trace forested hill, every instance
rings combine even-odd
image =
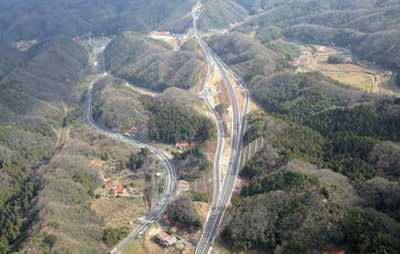
[[[226,243],[233,243],[236,250],[257,249],[263,251],[272,251],[279,246],[284,246],[285,253],[318,253],[343,248],[353,253],[398,253],[400,232],[399,196],[400,164],[400,143],[400,106],[394,98],[366,94],[353,90],[318,73],[297,74],[279,73],[268,77],[259,78],[251,85],[251,95],[269,114],[253,113],[249,119],[249,126],[244,139],[245,145],[261,136],[267,145],[242,170],[240,175],[249,181],[242,189],[223,233],[223,238]]]
[[[32,222],[31,211],[33,198],[39,185],[30,177],[34,175],[31,168],[50,158],[55,151],[59,136],[59,131],[67,114],[67,103],[71,94],[71,86],[80,76],[87,63],[87,54],[84,48],[70,40],[63,38],[54,38],[46,40],[30,50],[22,63],[15,66],[0,82],[0,188],[1,192],[0,199],[0,208],[2,212],[0,218],[0,253],[7,253],[12,246],[17,249],[15,244]]]
[[[398,68],[400,64],[400,2],[397,0],[379,0],[369,1],[365,0],[351,1],[334,0],[326,1],[293,0],[277,1],[250,1],[236,0],[252,13],[260,12],[263,14],[245,23],[238,29],[243,30],[247,30],[251,27],[258,27],[262,29],[269,26],[279,26],[283,31],[283,35],[291,39],[297,40],[310,43],[343,46],[351,48],[355,55],[362,59],[377,63],[389,68]]]
[[[166,29],[181,32],[188,28],[191,24],[190,13],[193,4],[191,1],[175,0],[71,0],[68,1],[60,0],[51,1],[47,0],[23,1],[5,0],[0,0],[0,39],[11,41],[37,39],[41,39],[56,35],[78,36],[90,33],[94,35],[114,35],[123,30],[147,31],[158,29]]]
[[[0,80],[7,74],[19,65],[23,63],[24,61],[24,57],[22,53],[8,45],[7,43],[0,41]]]
[[[173,86],[186,89],[194,86],[203,80],[206,72],[205,67],[205,63],[200,53],[185,50],[175,51],[166,43],[135,34],[126,32],[120,35],[111,42],[107,47],[105,53],[106,67],[116,76],[130,81],[136,85],[148,88],[153,90],[162,91],[166,88]]]
[[[198,26],[200,30],[219,29],[227,28],[232,23],[243,21],[249,14],[247,10],[243,7],[232,0],[207,0],[209,1],[204,1],[204,5],[202,13],[198,21]]]
[[[271,74],[291,68],[290,64],[289,64],[298,53],[298,49],[290,44],[286,43],[281,43],[272,39],[263,41],[260,35],[256,34],[255,38],[245,34],[236,32],[233,32],[222,36],[214,36],[207,40],[211,48],[239,75],[250,85],[256,80],[262,77],[271,75]]]
[[[210,47],[228,64],[234,69],[236,73],[243,77],[247,81],[258,76],[267,76],[277,71],[282,69],[285,64],[285,56],[280,55],[279,51],[271,47],[271,48],[266,47],[256,40],[247,35],[240,33],[234,32],[223,36],[215,36],[208,40]]]
[[[244,184],[233,202],[233,210],[228,217],[222,232],[222,240],[234,251],[246,251],[258,253],[272,253],[279,250],[283,253],[327,253],[338,250],[344,250],[348,253],[398,253],[400,234],[399,196],[400,166],[400,106],[398,98],[362,92],[318,73],[294,73],[290,64],[300,53],[298,47],[286,40],[279,40],[282,30],[279,26],[266,26],[256,30],[254,37],[234,32],[221,36],[215,36],[208,39],[208,43],[217,54],[247,82],[254,101],[263,108],[263,112],[252,112],[248,118],[248,126],[244,138],[245,146],[261,136],[264,140],[265,147],[250,160],[240,172]],[[243,25],[242,32],[248,32]],[[289,11],[279,13],[285,15]],[[276,8],[281,4],[276,2]]]

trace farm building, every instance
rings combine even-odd
[[[187,149],[194,148],[196,147],[196,143],[192,142],[179,142],[175,144],[176,148],[181,149]]]
[[[177,239],[173,236],[172,236],[165,232],[160,232],[156,237],[157,241],[162,245],[168,248],[172,247],[177,241]]]

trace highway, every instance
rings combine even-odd
[[[209,55],[206,55],[208,65],[207,74],[202,86],[202,91],[199,95],[204,99],[206,104],[208,108],[213,114],[217,124],[217,133],[218,135],[216,152],[214,157],[213,172],[214,180],[213,201],[217,200],[221,185],[220,174],[220,158],[222,153],[222,149],[224,140],[224,128],[222,118],[212,105],[209,99],[208,95],[210,94],[210,90],[208,86],[212,77],[213,72],[212,67],[212,63]]]
[[[87,125],[92,129],[97,132],[104,135],[119,141],[138,148],[147,148],[156,158],[160,160],[163,166],[165,174],[165,187],[160,199],[147,214],[145,219],[138,228],[137,228],[108,253],[115,253],[123,249],[134,239],[141,235],[151,224],[159,219],[165,211],[172,196],[176,193],[177,185],[177,181],[176,170],[174,166],[163,153],[163,152],[149,145],[117,133],[112,132],[104,128],[97,126],[92,116],[93,98],[93,88],[97,82],[108,75],[106,72],[100,74],[93,80],[89,86],[87,93],[85,107],[85,117]]]
[[[195,254],[206,254],[210,251],[218,229],[224,216],[225,211],[233,192],[239,169],[241,149],[242,151],[243,136],[246,125],[246,116],[248,108],[248,90],[246,84],[216,55],[202,38],[198,35],[197,20],[201,13],[201,5],[198,4],[193,10],[193,29],[195,37],[205,53],[207,58],[209,69],[212,61],[216,64],[228,89],[229,94],[232,107],[232,120],[231,143],[228,168],[223,181],[222,187],[217,190],[214,190],[214,196],[211,208],[199,242]],[[241,90],[244,94],[244,106],[242,116],[240,116],[240,113],[235,90],[228,77],[229,73],[237,81],[240,86]]]

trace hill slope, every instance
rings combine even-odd
[[[23,63],[24,61],[24,57],[22,53],[5,43],[0,41],[0,80],[7,74],[19,65]]]
[[[106,66],[115,76],[126,79],[132,82],[136,85],[159,91],[161,91],[168,87],[173,86],[186,89],[194,86],[201,81],[205,74],[205,64],[201,55],[193,52],[185,51],[173,51],[167,44],[130,33],[123,33],[109,44],[105,52]]]
[[[0,223],[0,247],[2,251],[6,251],[26,232],[24,232],[33,220],[26,220],[26,216],[30,216],[31,202],[40,183],[34,181],[32,168],[49,159],[54,154],[59,137],[61,128],[68,113],[67,107],[71,95],[72,83],[77,81],[87,63],[87,54],[83,47],[65,38],[52,38],[37,45],[28,52],[22,65],[17,67],[0,81],[0,183],[2,194],[0,200],[0,205],[2,212]]]
[[[292,39],[310,43],[343,46],[350,47],[357,56],[362,59],[377,63],[389,68],[396,68],[400,67],[399,57],[400,53],[399,45],[400,37],[400,3],[395,0],[384,1],[378,0],[372,1],[362,0],[349,2],[340,0],[322,1],[311,1],[307,0],[295,1],[291,0],[281,1],[256,1],[248,2],[239,0],[237,1],[249,10],[262,9],[264,13],[244,24],[241,29],[246,29],[250,26],[262,28],[273,25],[282,27],[284,36]]]
[[[219,36],[213,37],[209,40],[209,44],[212,49],[229,65],[240,75],[248,81],[251,77],[259,75],[268,75],[273,73],[279,68],[278,63],[278,54],[265,47],[249,36],[239,33],[232,33],[225,36]]]
[[[91,32],[98,35],[104,34],[108,35],[113,34],[117,34],[122,30],[148,31],[162,27],[173,30],[181,30],[187,28],[180,23],[185,21],[184,16],[189,13],[192,7],[192,1],[174,0],[136,0],[132,1],[120,0],[75,0],[67,1],[59,0],[53,1],[45,0],[23,1],[2,0],[0,14],[0,38],[11,41],[35,39],[36,38],[42,39],[50,36],[59,35],[77,36],[86,34]]]
[[[201,16],[199,17],[198,24],[199,29],[205,31],[210,29],[227,28],[229,24],[242,21],[248,14],[247,10],[233,1],[229,0],[210,0],[205,3],[203,9]]]
[[[399,174],[399,167],[393,158],[398,158],[397,150],[400,140],[399,132],[400,107],[394,98],[366,94],[346,87],[317,73],[297,74],[279,73],[266,77],[260,77],[252,82],[250,88],[252,96],[264,109],[268,114],[256,113],[250,115],[244,141],[246,145],[262,135],[265,147],[250,160],[241,171],[241,175],[249,181],[242,189],[238,200],[222,235],[226,243],[234,243],[235,250],[245,250],[254,249],[264,252],[284,247],[285,253],[316,253],[333,251],[335,244],[355,253],[370,253],[378,249],[395,254],[400,246],[397,240],[400,226],[398,210],[389,204],[398,204],[398,195],[390,195],[398,188]],[[382,204],[375,195],[382,195],[387,203]],[[360,223],[369,227],[361,229]],[[369,232],[364,239],[364,232]]]

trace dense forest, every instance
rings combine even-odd
[[[147,124],[148,128],[148,135],[150,140],[159,141],[172,144],[183,141],[188,142],[197,142],[201,143],[209,139],[215,135],[215,127],[207,117],[201,115],[195,111],[184,108],[182,106],[165,101],[155,99],[150,96],[142,96],[140,99],[146,109],[150,111],[154,116],[148,120]]]
[[[256,39],[248,35],[237,32],[233,32],[226,35],[212,37],[207,41],[212,49],[223,59],[225,63],[229,64],[236,73],[241,76],[243,80],[247,82],[251,85],[253,79],[255,80],[292,67],[287,63],[297,56],[299,50],[295,47],[286,43],[266,40],[263,42],[265,34],[258,34]]]
[[[210,163],[206,157],[204,149],[202,145],[199,145],[195,148],[189,149],[185,151],[181,152],[175,152],[173,155],[173,161],[176,166],[180,178],[187,180],[194,180],[200,177],[202,173],[210,167]]]
[[[282,35],[290,39],[310,43],[341,46],[350,48],[356,56],[362,59],[377,63],[386,67],[396,69],[400,66],[399,58],[400,54],[400,34],[399,30],[400,4],[397,0],[385,0],[367,1],[363,0],[353,1],[332,0],[328,1],[312,1],[304,0],[296,1],[292,0],[276,1],[251,1],[235,0],[253,14],[260,13],[257,17],[246,22],[236,29],[243,31],[250,31],[252,27],[261,30],[271,26],[279,27],[282,31]]]
[[[27,53],[20,53],[2,44],[0,58],[2,77],[0,81],[0,176],[1,187],[0,204],[0,253],[8,253],[11,247],[17,250],[20,239],[26,236],[25,232],[35,219],[32,212],[34,198],[40,185],[35,170],[43,163],[47,162],[53,155],[56,149],[60,130],[63,126],[64,120],[67,116],[67,109],[73,82],[77,81],[87,62],[87,53],[82,47],[68,39],[59,37],[46,40],[32,48]]]
[[[228,27],[232,23],[243,21],[249,14],[249,13],[245,8],[231,0],[207,0],[209,1],[204,1],[204,5],[202,13],[198,21],[198,26],[200,30],[206,31],[209,29],[223,29]]]
[[[25,57],[23,53],[13,48],[6,43],[1,41],[0,42],[0,80],[7,74],[18,66],[24,63]]]
[[[392,97],[369,95],[353,90],[318,73],[298,74],[279,73],[268,77],[260,78],[251,85],[252,97],[270,114],[253,113],[249,119],[249,126],[243,142],[248,143],[260,136],[264,137],[268,145],[256,156],[246,164],[240,175],[249,180],[248,184],[241,189],[239,198],[235,201],[233,213],[223,232],[223,240],[228,243],[235,243],[235,249],[257,249],[271,252],[278,246],[284,245],[284,253],[312,253],[320,251],[328,251],[330,245],[344,246],[357,253],[396,253],[400,249],[399,240],[400,224],[398,211],[399,195],[394,193],[399,189],[400,155],[399,135],[400,107]]]
[[[185,18],[185,15],[191,11],[192,6],[192,2],[188,1],[172,0],[137,0],[132,1],[118,0],[72,0],[67,2],[59,0],[55,1],[42,0],[26,1],[1,0],[0,20],[2,20],[0,27],[0,39],[14,41],[23,40],[42,39],[56,35],[78,36],[91,33],[96,36],[107,35],[115,35],[124,30],[131,30],[145,32],[158,29],[163,30],[163,29],[172,30],[178,32],[183,32],[191,26],[191,21],[190,16]]]
[[[201,228],[201,220],[194,207],[192,201],[189,197],[183,196],[173,201],[168,207],[166,213],[169,219],[173,225],[178,225],[185,230],[190,232],[195,231]]]

